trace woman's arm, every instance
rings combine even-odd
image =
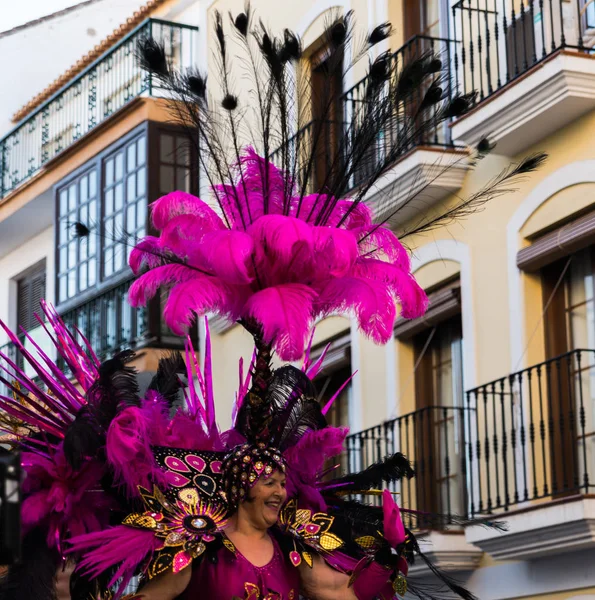
[[[349,576],[334,569],[327,564],[323,559],[318,556],[313,557],[314,562],[311,568],[303,563],[299,568],[301,587],[299,592],[309,600],[357,600],[353,587],[349,587]]]
[[[152,580],[145,586],[141,589],[136,597],[143,600],[173,600],[185,591],[190,582],[192,571],[192,567],[188,567],[177,573],[170,571],[159,576]]]

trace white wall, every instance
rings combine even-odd
[[[3,58],[1,69],[3,91],[10,90],[10,93],[0,93],[0,136],[4,135],[15,125],[11,121],[11,116],[75,63],[128,18],[143,4],[146,0],[95,0],[76,9],[27,27],[0,33],[0,54]]]
[[[46,299],[52,303],[54,299],[54,275],[53,226],[34,237],[24,242],[16,249],[0,259],[0,319],[6,323],[10,328],[16,331],[16,284],[14,280],[20,273],[44,259],[46,260]],[[7,341],[3,330],[0,334],[0,346]]]

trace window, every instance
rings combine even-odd
[[[41,314],[40,303],[45,296],[46,272],[45,260],[30,269],[17,279],[17,329],[19,332],[23,329],[29,332],[40,325],[35,317],[35,313]]]
[[[127,268],[127,259],[132,244],[125,245],[115,240],[134,240],[145,235],[147,216],[146,162],[146,137],[143,135],[134,139],[105,159],[103,166],[103,226],[104,230],[103,265],[102,279],[107,279]]]
[[[159,194],[165,194],[174,190],[191,191],[191,154],[186,135],[181,133],[161,133],[160,138],[160,147],[159,158],[160,162],[159,173]]]
[[[548,407],[559,426],[550,431],[553,441],[550,450],[550,476],[556,497],[572,493],[588,473],[589,480],[595,472],[595,303],[594,288],[595,246],[591,246],[542,268],[543,301],[545,309],[544,326],[546,356],[551,360],[546,372]]]
[[[178,189],[196,194],[198,181],[196,151],[189,146],[185,133],[177,129],[152,123],[146,123],[94,158],[77,173],[58,185],[56,189],[57,218],[56,287],[57,302],[62,310],[68,310],[98,295],[98,290],[107,291],[130,277],[128,258],[136,240],[146,235],[148,228],[148,204],[165,194]],[[75,237],[73,226],[78,221],[92,228],[90,236],[80,238]]]
[[[94,235],[87,238],[78,238],[72,234],[72,225],[78,221],[87,224],[94,225],[98,222],[97,214],[97,169],[91,169],[84,172],[59,190],[58,196],[59,223],[57,236],[58,250],[58,301],[61,302],[74,297],[78,294],[95,285],[97,273],[97,239]]]
[[[414,345],[417,368],[415,374],[416,419],[415,462],[418,474],[417,493],[424,510],[448,515],[464,513],[464,479],[460,469],[462,455],[464,451],[463,434],[464,423],[463,402],[462,332],[460,314],[423,331],[414,338]]]

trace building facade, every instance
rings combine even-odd
[[[305,51],[298,68],[311,71],[313,85],[334,85],[343,90],[337,122],[347,123],[365,88],[364,62],[343,76],[326,72],[321,33],[327,21],[353,9],[361,32],[389,19],[396,31],[384,47],[401,63],[429,48],[439,52],[448,74],[445,94],[478,92],[473,110],[412,147],[387,173],[368,197],[379,212],[387,208],[377,200],[389,190],[390,206],[408,203],[407,222],[392,223],[396,231],[471,194],[515,160],[538,150],[551,155],[545,167],[465,220],[404,240],[412,250],[415,275],[430,297],[428,313],[421,319],[397,322],[392,343],[380,348],[364,338],[348,318],[330,317],[317,324],[312,351],[319,353],[330,342],[325,368],[317,381],[322,401],[331,396],[354,370],[358,372],[334,404],[331,422],[352,428],[347,454],[341,458],[344,468],[362,467],[392,451],[402,451],[414,461],[418,477],[399,486],[400,504],[445,515],[438,522],[419,516],[409,524],[422,530],[426,549],[440,566],[463,581],[481,600],[535,598],[551,600],[595,597],[595,310],[594,286],[595,202],[595,61],[595,3],[583,0],[301,0],[282,5],[260,0],[253,7],[274,32],[290,26],[301,37]],[[172,126],[158,88],[135,64],[132,50],[139,36],[148,31],[163,40],[171,60],[182,68],[195,63],[216,80],[210,24],[216,11],[237,13],[244,6],[241,0],[152,0],[103,44],[100,53],[21,111],[28,111],[0,143],[0,317],[13,326],[35,329],[33,314],[40,297],[46,297],[106,355],[129,344],[138,349],[138,368],[151,372],[161,351],[181,346],[161,323],[159,301],[139,312],[125,304],[131,276],[126,266],[128,247],[123,237],[73,238],[69,227],[74,221],[103,223],[104,231],[123,231],[133,237],[148,231],[147,204],[172,188],[207,194],[192,154],[183,148],[181,132]],[[218,412],[223,422],[231,412],[238,357],[251,358],[251,337],[240,328],[212,320]],[[295,116],[295,135],[307,135],[317,120],[314,105]],[[508,522],[507,532],[462,524],[456,517],[488,518]],[[471,166],[468,151],[487,135],[496,147]],[[389,130],[377,143],[379,156],[400,132]],[[233,91],[242,99],[251,97],[239,73]],[[421,566],[413,567],[411,577],[431,578]],[[364,172],[354,174],[354,187],[366,181]],[[331,127],[329,140],[341,135],[341,127]]]

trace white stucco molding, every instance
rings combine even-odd
[[[522,285],[522,274],[516,264],[517,254],[521,247],[520,231],[533,213],[552,196],[562,190],[573,185],[595,182],[595,160],[583,160],[566,165],[548,176],[535,187],[521,203],[509,221],[507,227],[507,257],[510,327],[510,342],[511,372],[521,369],[526,365],[520,361],[523,353],[525,324],[524,297]]]
[[[459,263],[460,269],[462,313],[463,355],[463,367],[464,389],[469,389],[475,387],[477,374],[476,363],[475,336],[472,282],[471,256],[469,247],[465,243],[455,240],[437,240],[427,244],[416,250],[412,258],[412,269],[413,273],[423,266],[431,262],[443,260],[451,260]]]

